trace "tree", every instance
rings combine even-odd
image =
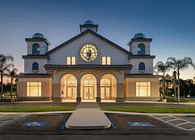
[[[173,77],[176,77],[177,83],[177,89],[178,103],[180,100],[180,71],[184,69],[188,68],[189,64],[190,65],[195,68],[195,66],[191,58],[189,57],[185,57],[182,59],[177,59],[173,57],[169,57],[167,60],[167,62],[168,66],[174,70],[174,72],[173,72],[175,76]]]
[[[165,98],[165,91],[166,93],[165,89],[166,91],[165,86],[165,75],[166,73],[169,69],[168,65],[166,64],[168,63],[163,63],[162,61],[158,61],[155,66],[154,68],[156,69],[158,73],[162,73],[162,80],[163,94],[163,98]]]
[[[166,88],[165,92],[166,90],[165,95],[168,95],[168,90],[172,83],[172,77],[168,74],[166,74],[165,79],[165,90]]]
[[[6,72],[9,68],[13,66],[14,65],[8,62],[12,62],[13,61],[13,57],[12,56],[8,56],[1,54],[0,55],[0,72],[1,86],[1,96],[0,94],[2,100],[3,90],[3,78]]]
[[[186,97],[192,96],[191,95],[191,94],[193,86],[193,80],[189,79],[187,80],[180,80],[180,85],[181,91],[180,89],[181,93],[181,96]]]
[[[17,73],[17,69],[15,68],[11,68],[13,69],[7,69],[8,73],[8,75],[11,79],[10,78],[11,90],[11,102],[13,98],[12,99],[13,95],[13,83],[15,76],[16,78]]]

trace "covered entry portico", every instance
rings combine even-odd
[[[46,66],[46,68],[50,70],[50,71],[53,75],[53,101],[55,102],[68,101],[83,102],[88,101],[101,102],[101,100],[110,101],[124,101],[124,71],[124,67],[120,68],[121,67],[113,67],[106,66],[104,67],[103,68],[101,64],[102,69],[100,71],[100,68],[96,66],[93,70],[88,68],[84,70],[80,70],[74,68],[77,67],[72,65],[66,68],[66,70],[63,68],[67,66],[60,67],[55,65],[55,71],[53,68],[54,66]],[[72,66],[72,70],[68,70],[71,68]],[[111,68],[113,69],[108,69]]]
[[[80,91],[77,90],[77,89],[79,85],[78,83],[77,85],[77,77],[72,74],[66,74],[62,77],[61,84],[61,91],[62,97],[65,101],[68,100],[74,101],[78,100],[85,101],[94,101],[98,100],[98,95],[101,99],[102,100],[114,100],[116,96],[116,90],[117,84],[115,76],[114,76],[111,74],[103,74],[105,75],[101,76],[100,81],[98,85],[100,87],[97,87],[97,80],[96,76],[93,75],[88,73],[83,75],[78,82],[80,82]],[[100,89],[100,94],[97,94],[97,89]],[[77,91],[81,94],[79,95],[78,93],[77,95]],[[80,99],[78,98],[76,97],[80,97]]]

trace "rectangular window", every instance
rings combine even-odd
[[[107,57],[107,65],[110,65],[111,63],[111,57]]]
[[[76,63],[76,57],[74,56],[68,56],[67,59],[67,65],[75,65]]]
[[[72,57],[72,65],[75,65],[76,63],[76,58],[74,57]]]
[[[70,65],[71,63],[71,57],[67,57],[67,65]]]
[[[27,96],[32,96],[36,97],[37,96],[41,96],[41,82],[27,82]]]
[[[145,97],[150,96],[150,92],[151,84],[150,82],[136,82],[136,96],[141,97]]]
[[[109,56],[103,56],[102,59],[102,65],[111,65],[111,57]]]
[[[102,64],[105,65],[106,65],[106,57],[102,57]]]

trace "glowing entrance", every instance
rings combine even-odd
[[[82,100],[95,100],[96,98],[96,80],[95,76],[94,76],[90,74],[87,74],[83,76],[81,80],[81,92]]]
[[[69,100],[74,100],[76,99],[77,91],[77,81],[74,75],[68,74],[66,75],[62,78],[61,84],[62,82],[62,89],[61,87],[62,91],[61,92],[62,96]]]
[[[116,96],[116,80],[114,76],[110,74],[106,74],[102,76],[100,83],[101,99],[104,100],[111,100],[115,98]]]

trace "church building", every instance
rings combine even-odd
[[[160,96],[159,91],[159,76],[153,75],[153,61],[155,56],[150,54],[150,51],[152,39],[147,37],[142,33],[138,33],[133,36],[128,43],[129,50],[127,50],[108,39],[98,33],[98,25],[93,23],[92,21],[86,21],[85,23],[80,25],[80,32],[79,34],[50,50],[48,48],[50,44],[44,35],[40,33],[36,33],[30,38],[26,38],[25,40],[27,44],[27,54],[22,56],[24,60],[24,73],[19,75],[17,88],[18,94],[18,100],[65,102],[110,102],[120,102],[138,100],[146,101],[155,100],[159,100]]]

